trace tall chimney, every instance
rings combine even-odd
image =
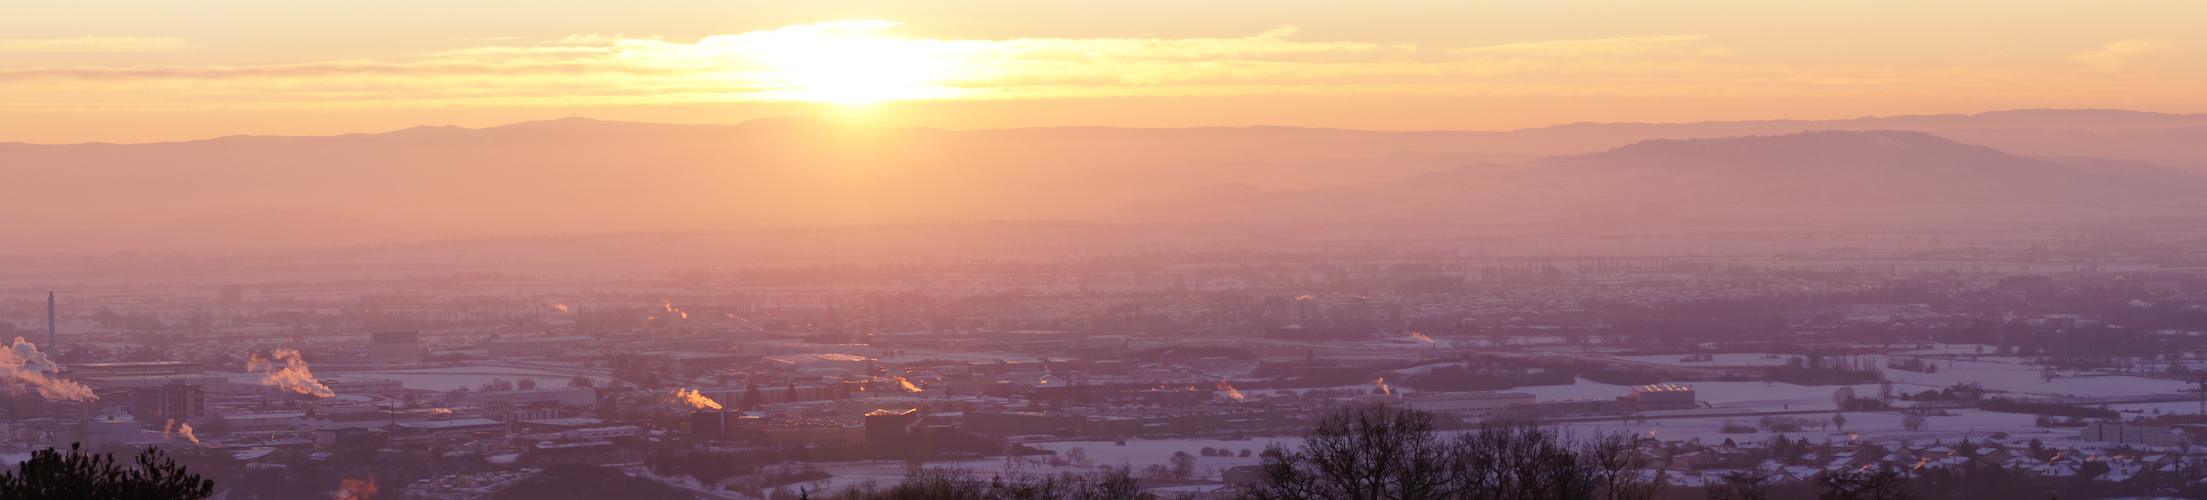
[[[54,352],[55,346],[57,339],[56,330],[55,299],[54,292],[50,291],[48,305],[48,319],[47,323],[49,336],[48,343],[45,347],[45,352]]]

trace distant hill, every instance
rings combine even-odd
[[[1136,220],[1435,219],[1474,221],[1640,223],[1690,218],[1708,222],[1792,222],[1909,223],[2144,216],[2207,215],[2198,204],[2207,176],[2135,161],[2094,158],[2033,159],[1911,131],[1821,131],[1785,135],[1645,141],[1595,153],[1547,158],[1523,166],[1479,165],[1389,182],[1339,188],[1258,192],[1211,188],[1130,206],[1123,213]]]
[[[1409,199],[1377,199],[1341,212],[1400,215],[1407,200],[1477,193],[1488,202],[1453,201],[1443,204],[1486,214],[1515,194],[1462,189],[1525,176],[1541,168],[1616,169],[1610,158],[1695,154],[1658,143],[1578,158],[1579,167],[1534,159],[1595,153],[1648,140],[1791,134],[1819,130],[1905,129],[2034,156],[2118,158],[2207,172],[2207,116],[2099,110],[2022,110],[1980,114],[1676,124],[1575,124],[1507,132],[1387,132],[1287,127],[1181,128],[1060,127],[975,131],[858,126],[801,118],[760,119],[736,125],[677,125],[562,119],[486,128],[418,127],[384,133],[312,137],[242,136],[170,143],[41,145],[0,142],[0,228],[0,252],[64,249],[266,248],[466,237],[593,233],[705,227],[878,224],[1052,219],[1109,220],[1166,206],[1217,205],[1200,217],[1236,216],[1225,206],[1313,190],[1348,195],[1363,186],[1415,178]],[[1772,197],[1898,199],[1927,196],[1911,186],[1872,184],[1811,189],[1822,173],[1803,171],[1760,188]],[[1687,173],[1631,172],[1637,182],[1669,192],[1699,192]],[[1605,181],[1588,172],[1575,189],[1595,194]],[[1682,203],[1648,194],[1634,203]],[[1527,199],[1515,206],[1555,206],[1551,200]],[[1549,190],[1550,196],[1573,196],[1574,190]],[[2089,190],[2129,190],[2113,184]]]

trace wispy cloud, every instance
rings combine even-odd
[[[979,41],[898,37],[896,22],[863,20],[828,22],[709,37],[693,42],[613,35],[578,35],[540,43],[493,43],[396,60],[324,61],[248,66],[0,68],[0,107],[51,109],[199,107],[256,108],[314,108],[584,105],[751,101],[868,101],[924,99],[1030,99],[1147,96],[1437,94],[1477,95],[1786,96],[1880,95],[1916,98],[2110,91],[2108,85],[2129,85],[2155,92],[2195,92],[2148,82],[2104,81],[2120,72],[2048,76],[2015,68],[1901,68],[1743,62],[1733,49],[1707,36],[1688,35],[1539,41],[1438,49],[1402,44],[1303,40],[1292,26],[1229,38],[1030,38]],[[2111,67],[2159,45],[2130,40],[2077,56],[2079,61]]]
[[[2097,50],[2077,53],[2071,57],[2072,60],[2104,68],[2112,68],[2121,67],[2132,58],[2163,48],[2165,44],[2149,40],[2133,39],[2106,44]]]
[[[177,38],[114,37],[78,37],[73,38],[19,39],[0,39],[0,53],[21,53],[28,52],[61,53],[123,52],[161,52],[182,50],[188,40]]]
[[[1620,37],[1596,39],[1529,42],[1455,49],[1452,53],[1481,58],[1532,58],[1547,59],[1570,58],[1626,58],[1721,56],[1731,54],[1731,49],[1711,44],[1709,36],[1657,36],[1653,37]]]

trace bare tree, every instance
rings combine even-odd
[[[1582,457],[1591,464],[1598,475],[1599,487],[1595,498],[1606,500],[1651,500],[1659,494],[1665,483],[1645,473],[1649,461],[1639,451],[1638,435],[1622,432],[1597,434],[1586,443]]]
[[[1179,480],[1189,480],[1194,476],[1196,460],[1193,456],[1183,451],[1176,451],[1169,459],[1171,466],[1171,474],[1174,479]]]
[[[1484,428],[1458,437],[1455,451],[1462,468],[1457,477],[1458,498],[1493,500],[1572,500],[1593,498],[1600,485],[1598,470],[1570,449],[1568,438],[1551,429],[1527,425]]]
[[[1250,496],[1260,500],[1387,500],[1441,498],[1450,496],[1455,464],[1432,429],[1433,414],[1378,404],[1357,404],[1322,418],[1299,450],[1290,450],[1276,444],[1266,449],[1262,466],[1266,478],[1251,487]]]
[[[1772,472],[1759,468],[1751,468],[1746,470],[1729,472],[1721,476],[1723,483],[1710,485],[1706,491],[1708,500],[1768,500],[1771,490],[1775,485],[1774,476]]]
[[[1902,425],[1906,431],[1921,431],[1925,429],[1927,419],[1923,413],[1919,412],[1908,412],[1903,415],[1902,420]]]
[[[1887,467],[1875,471],[1847,470],[1826,472],[1816,480],[1818,484],[1828,489],[1818,496],[1820,500],[1913,500],[1918,497],[1906,490],[1905,480],[1897,470]]]
[[[1432,430],[1430,413],[1376,404],[1352,406],[1322,419],[1300,450],[1274,446],[1264,451],[1264,479],[1251,486],[1250,497],[1262,500],[1339,499],[1368,500],[1470,499],[1475,500],[1647,500],[1654,496],[1661,484],[1644,474],[1645,461],[1637,453],[1637,442],[1625,435],[1601,435],[1581,445],[1553,429],[1529,425],[1489,426],[1448,439],[1441,438]]]

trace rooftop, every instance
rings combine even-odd
[[[401,427],[431,430],[483,426],[493,426],[504,427],[505,423],[485,418],[460,419],[437,421],[404,422],[396,424]]]

